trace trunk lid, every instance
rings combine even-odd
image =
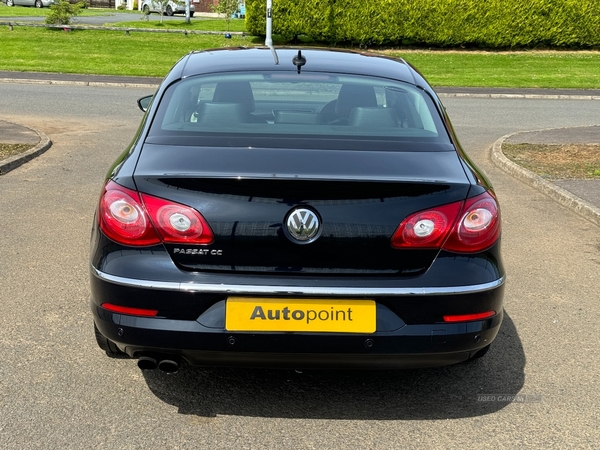
[[[171,146],[145,144],[133,177],[139,191],[191,206],[200,212],[210,225],[215,236],[214,242],[208,246],[165,245],[175,263],[188,270],[245,273],[263,273],[320,275],[392,275],[407,276],[419,274],[430,266],[437,254],[437,250],[399,250],[391,248],[390,239],[400,222],[411,213],[431,207],[466,199],[470,186],[456,151],[413,152],[222,148]],[[288,216],[297,208],[312,211],[320,222],[320,235],[311,243],[298,243],[286,230]]]

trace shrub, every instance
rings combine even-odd
[[[85,2],[80,2],[75,4],[71,4],[68,0],[60,0],[59,3],[55,3],[50,6],[50,11],[46,17],[45,22],[48,24],[64,25],[68,25],[71,21],[72,17],[78,15],[81,9],[85,7]]]
[[[493,48],[528,47],[540,46],[581,48],[600,46],[600,1],[596,0],[371,0],[284,0],[275,0],[273,4],[273,33],[289,41],[303,35],[313,39],[330,43],[345,42],[363,45],[394,45],[411,43],[439,47],[475,46]],[[246,28],[251,34],[264,35],[266,0],[247,0]]]

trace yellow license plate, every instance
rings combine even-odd
[[[254,298],[228,297],[226,304],[226,330],[231,331],[254,331],[309,332],[355,333],[374,333],[376,329],[376,306],[373,300],[362,300],[284,299]]]

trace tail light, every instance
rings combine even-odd
[[[205,244],[211,244],[214,238],[213,234],[208,224],[199,212],[187,206],[171,202],[145,194],[141,194],[145,206],[163,241],[170,243]]]
[[[105,190],[100,200],[98,217],[100,228],[108,237],[114,241],[127,245],[145,246],[159,244],[160,240],[154,229],[144,208],[137,192],[122,187],[111,181],[105,186]]]
[[[455,228],[443,246],[445,250],[461,253],[477,252],[487,249],[499,239],[501,230],[500,212],[495,198],[488,192],[476,197],[466,200],[459,220]]]
[[[500,214],[496,200],[491,193],[487,192],[467,200],[441,206],[412,214],[403,220],[392,237],[391,244],[394,248],[444,249],[450,251],[460,253],[472,253],[484,250],[496,242],[500,235]]]
[[[99,225],[102,231],[111,239],[122,244],[136,246],[147,246],[162,243],[210,244],[214,240],[214,236],[208,224],[199,212],[190,207],[145,194],[140,194],[136,191],[125,188],[109,180],[101,197],[99,207]]]

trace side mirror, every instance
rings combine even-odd
[[[148,109],[153,98],[153,95],[149,95],[141,98],[137,100],[138,107],[145,113]]]

